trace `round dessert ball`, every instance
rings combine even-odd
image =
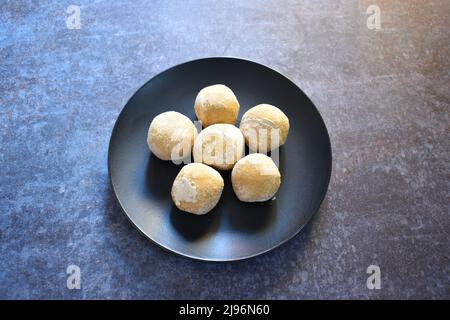
[[[270,199],[275,195],[279,188],[281,183],[281,176],[277,167],[270,157],[263,154],[253,153],[239,160],[233,168],[231,177],[233,189],[239,200],[246,202],[262,202]]]
[[[289,118],[278,108],[268,104],[260,104],[248,110],[243,116],[240,124],[240,128],[245,138],[246,143],[251,150],[265,153],[265,152],[273,150],[284,144],[287,138],[289,130]]]
[[[175,161],[180,160],[190,155],[195,138],[197,134],[197,130],[191,120],[180,113],[171,111],[160,114],[153,119],[150,125],[147,138],[147,142],[150,149],[154,155],[163,160],[170,160]]]
[[[194,214],[200,215],[205,214],[214,208],[217,204],[221,196],[224,186],[224,181],[220,174],[214,169],[206,165],[199,163],[191,163],[183,167],[178,174],[175,179],[172,186],[171,194],[173,201],[178,209]]]
[[[221,170],[230,170],[239,159],[241,159],[244,154],[245,146],[244,138],[241,131],[235,126],[228,124],[214,124],[202,130],[196,138],[193,149],[193,157],[195,162],[201,162]]]
[[[207,127],[213,124],[222,123],[235,124],[239,112],[240,106],[236,97],[232,90],[226,86],[221,84],[217,84],[203,88],[198,94],[195,101],[195,111],[197,118],[202,122],[202,127]]]

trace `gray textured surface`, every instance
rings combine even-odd
[[[445,0],[419,1],[305,1],[148,1],[80,1],[82,30],[67,30],[65,20],[68,1],[3,1],[0,7],[0,213],[0,298],[404,298],[450,298],[449,139],[449,27],[450,3]],[[116,117],[127,100],[146,80],[174,64],[195,58],[221,55],[241,56],[274,67],[296,82],[312,99],[322,114],[329,130],[333,148],[333,173],[328,194],[319,212],[301,235],[274,251],[251,260],[234,263],[205,263],[189,260],[164,251],[143,238],[122,215],[109,186],[106,160],[109,137]],[[382,30],[377,32],[366,28],[366,8],[371,4],[379,4],[382,15]],[[66,267],[70,264],[80,265],[83,289],[71,291],[66,288]],[[382,274],[382,289],[370,291],[366,287],[366,268],[371,264],[379,264]]]

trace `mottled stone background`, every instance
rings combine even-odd
[[[207,1],[7,1],[0,2],[0,212],[0,298],[58,298],[70,299],[103,298],[295,298],[450,298],[449,139],[450,128],[449,113],[449,29],[450,3],[446,0],[399,0]],[[207,263],[190,260],[162,250],[139,234],[122,214],[108,183],[107,151],[110,134],[117,116],[129,97],[148,79],[169,67],[191,59],[223,55],[237,56],[257,61],[277,69],[293,80],[308,94],[322,114],[329,130],[333,149],[333,173],[328,193],[320,211],[302,233],[280,248],[257,258],[234,263]],[[65,270],[70,263],[81,267],[82,290],[67,290]],[[71,3],[81,6],[81,30],[69,30],[66,26],[66,9]],[[381,290],[368,290],[366,268],[372,264],[380,265],[382,284]],[[372,4],[381,6],[381,31],[368,30],[366,8]]]

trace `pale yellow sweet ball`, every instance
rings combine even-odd
[[[233,125],[227,124],[214,124],[202,130],[196,138],[193,149],[193,157],[195,162],[201,162],[220,170],[230,170],[239,159],[241,159],[244,154],[245,146],[244,138],[241,131]]]
[[[154,155],[163,160],[168,160],[177,161],[190,155],[195,138],[197,135],[197,130],[191,120],[180,113],[173,111],[169,111],[160,114],[153,119],[148,130],[147,142],[150,149]]]
[[[221,84],[217,84],[203,88],[198,94],[195,101],[195,111],[197,118],[201,121],[204,128],[217,123],[222,123],[235,124],[239,112],[240,106],[236,97],[232,90],[226,86]]]
[[[224,186],[224,181],[220,174],[214,169],[206,165],[199,163],[192,163],[184,166],[174,180],[172,187],[171,194],[173,201],[177,208],[183,211],[198,215],[206,214],[216,206],[221,196]]]
[[[245,112],[240,123],[240,128],[245,138],[247,146],[252,150],[265,153],[265,152],[273,150],[284,144],[285,144],[289,130],[289,119],[280,109],[272,105],[266,104],[261,104],[252,108]]]
[[[281,175],[277,167],[270,157],[263,154],[253,153],[239,160],[235,165],[232,171],[231,180],[232,178],[232,186],[235,193],[239,200],[246,202],[260,202],[269,200],[275,195],[279,188],[281,183]]]

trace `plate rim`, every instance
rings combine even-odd
[[[198,261],[217,262],[227,262],[247,260],[267,253],[283,245],[298,235],[318,212],[323,202],[328,191],[332,173],[333,156],[331,142],[328,129],[319,110],[313,102],[295,82],[276,69],[255,61],[249,59],[233,56],[208,56],[210,57],[199,58],[182,62],[172,66],[156,74],[148,80],[133,93],[124,105],[116,118],[110,137],[108,147],[108,155],[107,162],[109,182],[111,188],[122,212],[131,223],[144,237],[164,250],[186,258],[194,259]],[[131,218],[127,212],[118,196],[112,180],[111,171],[111,150],[112,140],[114,133],[117,129],[118,124],[128,104],[136,95],[142,89],[158,77],[174,69],[190,63],[208,60],[217,60],[222,59],[237,60],[258,65],[274,72],[289,82],[296,87],[313,106],[317,112],[320,120],[325,128],[327,146],[330,154],[330,160],[328,166],[328,174],[325,187],[320,196],[320,200],[316,208],[314,208],[313,213],[306,220],[293,234],[276,244],[268,248],[249,255],[233,258],[202,258],[197,256],[184,253],[166,246],[158,242],[149,235],[144,232]]]

